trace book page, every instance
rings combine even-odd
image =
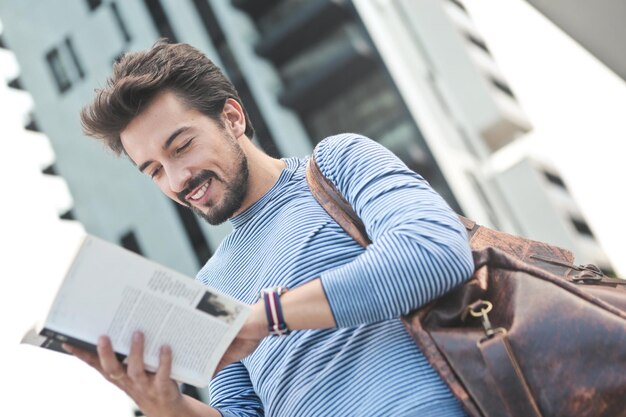
[[[79,251],[56,297],[44,325],[46,331],[95,345],[99,336],[107,335],[111,338],[114,350],[123,356],[129,353],[133,331],[140,330],[145,334],[145,345],[144,360],[147,370],[154,371],[158,365],[160,347],[167,343],[173,350],[172,379],[198,386],[206,386],[219,360],[243,324],[248,313],[247,306],[213,290],[192,279],[108,242],[88,236]]]
[[[38,330],[34,327],[29,329],[23,337],[21,343],[40,347],[56,351],[62,353],[68,353],[62,349],[62,342],[55,339],[40,335]]]

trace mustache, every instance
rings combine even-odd
[[[190,193],[201,184],[206,181],[213,178],[219,181],[220,179],[218,175],[214,172],[209,170],[203,170],[196,176],[189,180],[186,186],[181,192],[177,193],[177,197],[180,202],[185,205],[189,207],[190,203],[187,202],[186,197]]]

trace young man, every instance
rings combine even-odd
[[[213,225],[229,220],[234,229],[199,273],[197,279],[253,306],[249,319],[222,360],[219,371],[211,382],[211,407],[183,395],[169,376],[171,359],[176,353],[163,346],[160,367],[154,375],[143,371],[143,334],[135,334],[127,367],[116,360],[108,337],[100,338],[97,356],[68,346],[70,351],[100,371],[103,376],[126,392],[148,416],[390,416],[463,415],[460,406],[401,325],[399,317],[442,294],[471,276],[473,265],[464,229],[457,217],[425,181],[379,144],[359,135],[347,134],[326,138],[317,147],[314,155],[322,171],[350,202],[364,222],[373,243],[365,250],[352,240],[313,199],[305,180],[306,159],[273,159],[254,146],[252,125],[234,88],[205,56],[188,45],[159,43],[148,50],[123,56],[106,88],[98,91],[94,102],[83,110],[82,119],[86,133],[104,140],[115,151],[123,153],[169,197],[195,211]],[[264,302],[258,296],[265,288],[282,306],[283,318],[278,324],[292,331],[285,337],[270,336]],[[289,288],[282,296],[277,287]]]

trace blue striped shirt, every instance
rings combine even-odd
[[[315,156],[321,170],[348,200],[362,219],[373,243],[365,250],[351,239],[314,200],[305,181],[306,159],[286,158],[286,167],[273,187],[246,211],[231,219],[233,230],[198,275],[199,280],[249,304],[256,302],[261,289],[280,285],[293,288],[320,277],[337,325],[336,329],[297,331],[284,338],[266,337],[253,354],[221,371],[211,383],[211,404],[225,416],[456,416],[464,414],[459,404],[406,332],[399,317],[456,286],[471,275],[473,265],[465,231],[455,214],[422,177],[408,169],[397,157],[376,142],[355,134],[344,134],[325,139],[316,147]]]

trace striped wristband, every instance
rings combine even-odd
[[[275,288],[262,289],[260,296],[263,299],[268,323],[269,334],[275,336],[284,336],[289,334],[290,332],[285,322],[282,311],[280,300],[280,296],[286,292],[288,288],[282,287],[275,287]]]

